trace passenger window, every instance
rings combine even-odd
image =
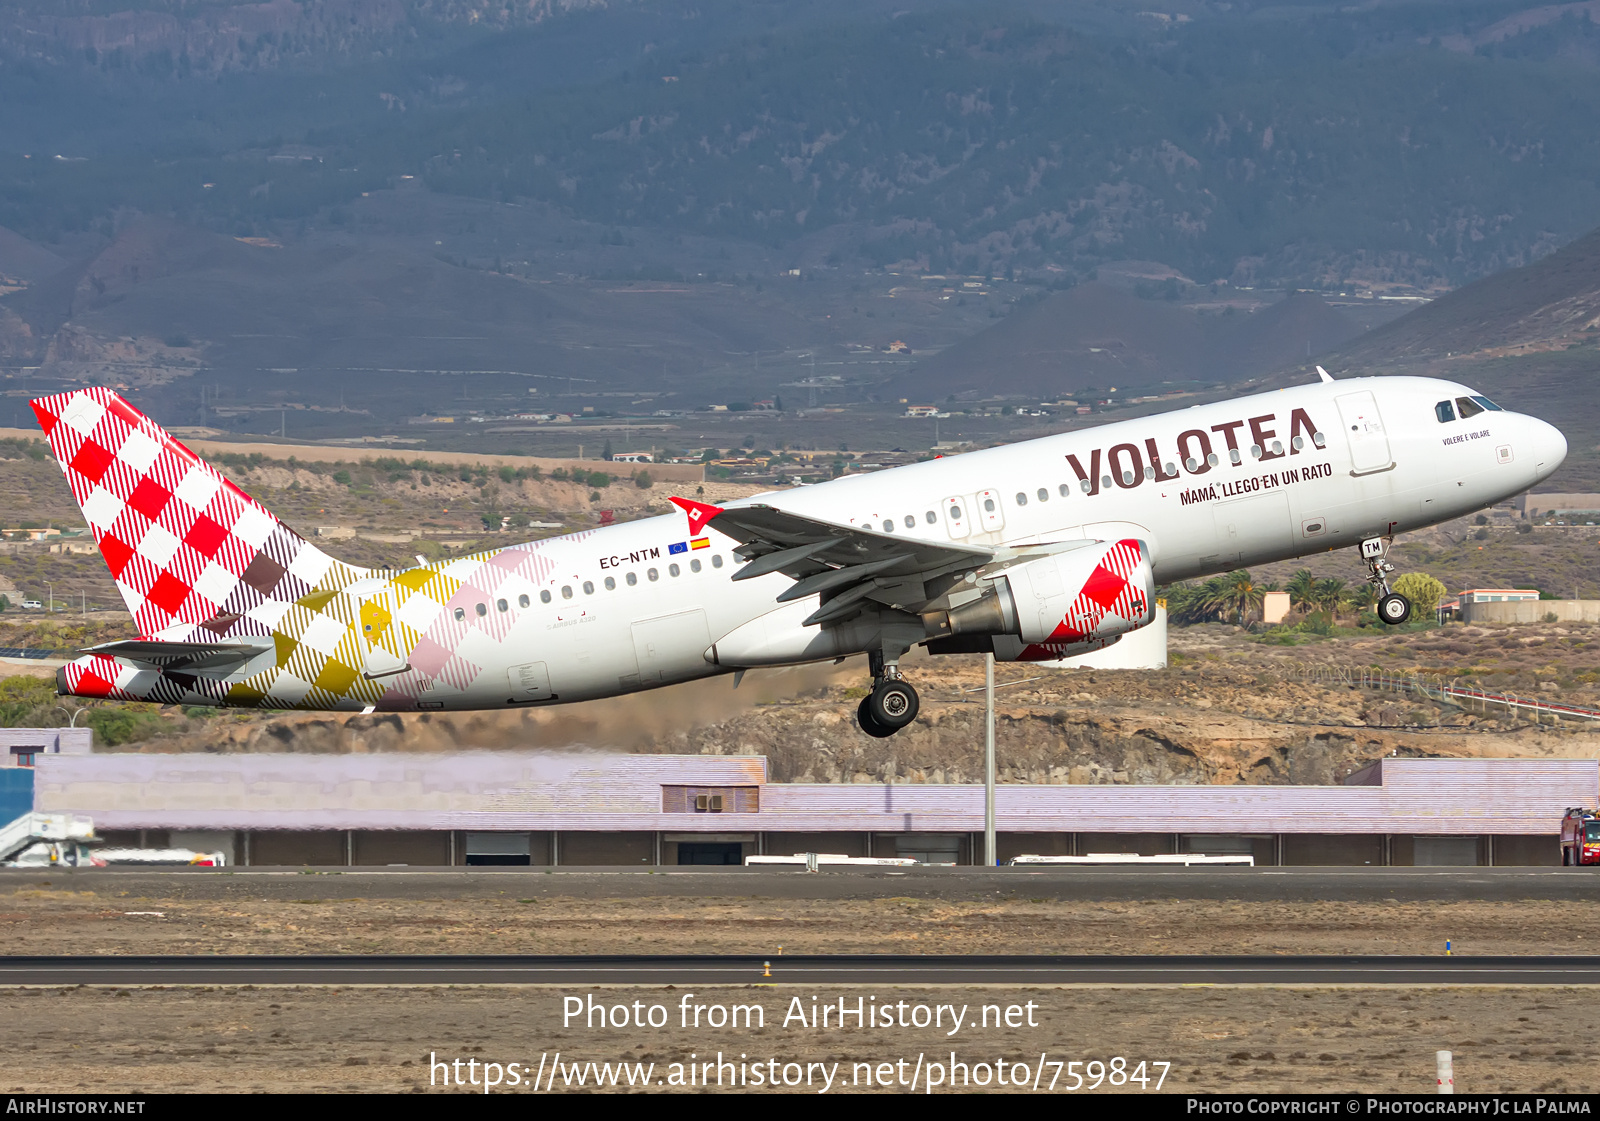
[[[1484,408],[1468,397],[1456,399],[1456,404],[1461,419],[1466,419],[1485,411]]]
[[[1069,496],[1070,490],[1069,484],[1063,483],[1058,488],[1060,496],[1065,497]]]
[[[584,581],[582,586],[585,595],[592,595],[594,592],[594,585],[592,581]]]
[[[521,594],[518,598],[519,607],[525,609],[531,607],[531,602],[530,597],[526,594]],[[547,598],[548,593],[545,593]]]
[[[486,616],[487,612],[487,604],[480,602],[475,605],[475,612],[480,617]]]
[[[625,580],[628,586],[635,586],[637,583],[637,574],[631,571],[625,575]]]
[[[903,520],[906,528],[911,529],[915,527],[916,523],[915,517],[912,515],[906,515]]]
[[[668,566],[669,575],[673,577],[677,577],[681,574],[681,570],[678,564],[674,563]]]
[[[604,586],[607,591],[615,590],[616,584],[614,577],[607,576],[604,580]]]
[[[508,611],[509,607],[508,601],[502,598],[497,600],[496,605],[497,609],[500,613],[504,613]]]
[[[714,555],[711,559],[713,568],[721,568],[723,565],[723,558],[719,555]]]
[[[938,519],[936,511],[930,510],[925,513],[925,521],[929,524],[936,524]]]
[[[962,511],[959,505],[952,504],[949,510],[951,520],[959,522],[962,517]]]
[[[1016,496],[1016,503],[1019,507],[1026,506],[1028,501],[1027,496],[1024,492],[1018,492]]]
[[[465,610],[461,607],[456,607],[453,612],[454,621],[463,621],[465,617]]]
[[[573,596],[573,590],[571,586],[563,586],[561,590],[562,598],[570,600]]]
[[[647,570],[647,578],[652,582],[658,581],[659,575],[658,570],[652,567]]]
[[[1453,422],[1456,418],[1453,406],[1451,401],[1445,400],[1436,404],[1435,409],[1437,419],[1441,423],[1446,423]]]
[[[985,499],[983,503],[984,509],[987,512],[992,513],[996,509],[994,499]]]
[[[549,604],[552,600],[551,592],[547,589],[540,590],[540,600],[542,604]]]
[[[699,558],[692,558],[690,562],[690,568],[691,572],[697,573],[702,570],[702,564]]]
[[[1036,492],[1038,500],[1043,503],[1048,500],[1049,494],[1048,489],[1041,487]]]
[[[892,519],[884,519],[882,523],[882,528],[885,533],[892,533],[894,529],[894,523]]]

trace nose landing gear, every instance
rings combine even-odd
[[[1406,622],[1410,615],[1412,606],[1407,597],[1392,591],[1387,576],[1395,570],[1395,566],[1387,560],[1387,550],[1392,541],[1391,537],[1376,537],[1363,540],[1360,546],[1361,555],[1369,571],[1368,580],[1380,594],[1376,607],[1377,617],[1386,625],[1394,626]]]
[[[876,738],[887,738],[911,723],[919,712],[919,698],[915,689],[900,676],[897,664],[887,663],[877,655],[870,658],[874,672],[874,689],[861,701],[857,711],[858,721],[863,731]]]

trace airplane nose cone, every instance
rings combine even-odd
[[[1537,475],[1542,479],[1554,473],[1564,460],[1568,451],[1567,439],[1561,431],[1554,426],[1541,420],[1533,419],[1532,441]]]

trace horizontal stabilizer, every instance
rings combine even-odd
[[[140,667],[162,671],[197,672],[228,672],[273,649],[275,643],[270,639],[204,643],[136,639],[107,643],[88,648],[86,652],[135,664]]]

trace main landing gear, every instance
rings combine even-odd
[[[874,679],[874,689],[861,701],[857,711],[858,721],[863,731],[876,738],[887,738],[911,723],[919,712],[919,698],[915,689],[900,676],[897,664],[886,664],[880,655],[874,654],[870,658]]]
[[[1368,568],[1368,580],[1380,594],[1376,607],[1377,617],[1386,625],[1395,626],[1406,622],[1410,615],[1412,605],[1406,597],[1393,591],[1389,584],[1388,575],[1395,570],[1394,565],[1387,561],[1387,551],[1392,539],[1388,537],[1376,537],[1364,540],[1360,546],[1361,555]]]

